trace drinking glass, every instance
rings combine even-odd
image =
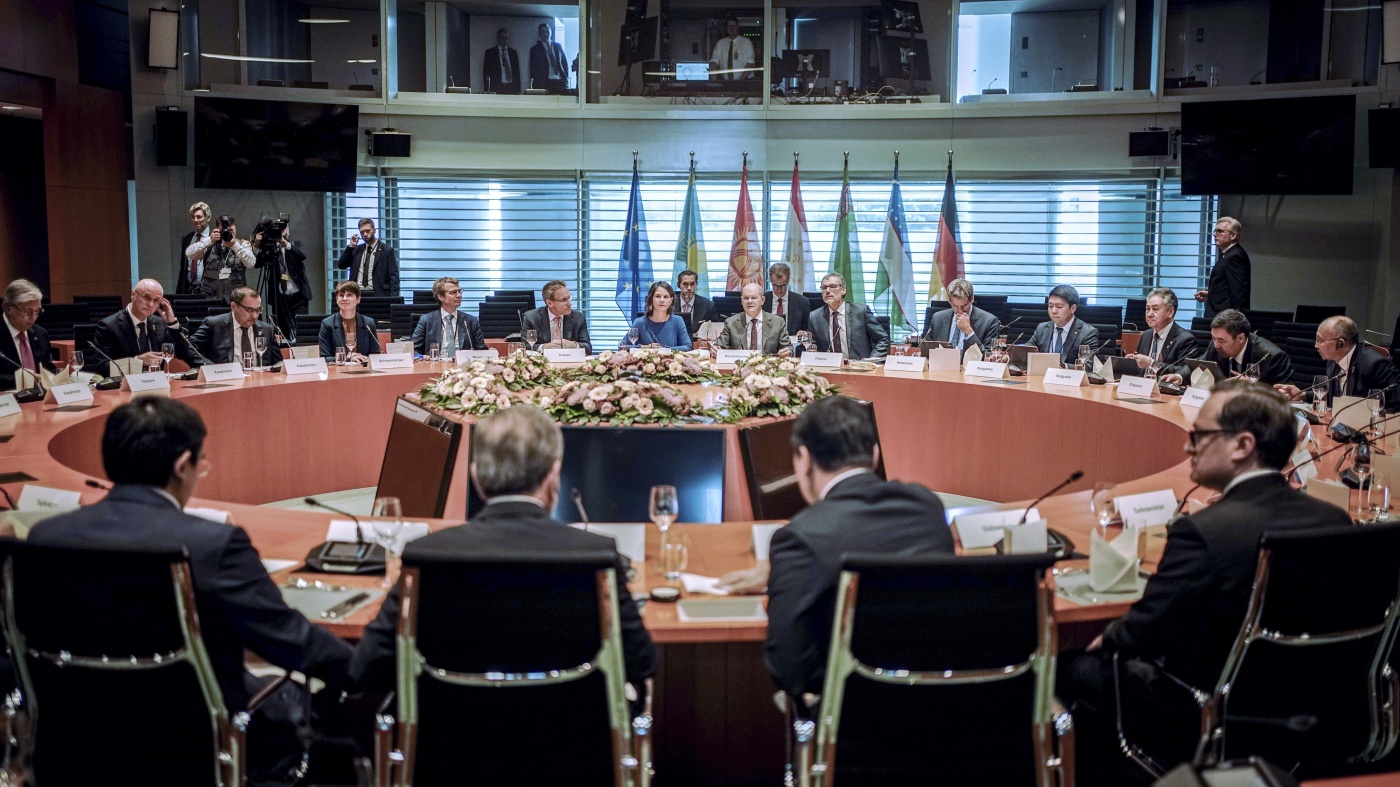
[[[174,356],[174,343],[161,343],[160,350],[163,359],[162,368],[168,371],[168,365],[170,361]]]
[[[355,354],[357,346],[356,337],[346,336],[346,344],[347,356]]]
[[[268,348],[268,344],[266,336],[260,334],[254,338],[254,345],[259,361],[259,366],[262,366],[262,360],[265,356]]]
[[[1327,396],[1329,382],[1329,378],[1325,375],[1314,375],[1311,388],[1313,399],[1312,406],[1315,413],[1326,413],[1328,409]]]
[[[670,582],[679,581],[681,574],[687,570],[690,541],[687,533],[678,530],[663,532],[660,549],[661,566],[664,579]]]
[[[252,371],[254,362],[254,353],[247,352],[243,354],[242,362],[243,368],[245,372]]]
[[[1389,517],[1388,511],[1390,500],[1390,482],[1388,477],[1380,475],[1373,474],[1369,486],[1364,492],[1364,507],[1362,521],[1375,523],[1387,521]]]
[[[523,337],[529,349],[533,351],[536,347],[538,339],[538,331],[535,329],[526,329],[523,334]]]
[[[667,532],[678,516],[678,498],[676,488],[671,485],[657,485],[650,488],[650,520],[656,524],[663,534]]]
[[[433,362],[439,361],[441,356],[440,345],[437,343],[429,344],[429,360]]]
[[[384,549],[386,557],[386,575],[380,583],[382,588],[391,588],[395,583],[401,568],[402,545],[400,539],[404,523],[399,498],[390,496],[376,498],[373,505],[371,526],[373,540]]]
[[[1260,364],[1256,363],[1246,364],[1243,376],[1251,382],[1258,382],[1261,373],[1260,368]]]
[[[82,370],[85,360],[83,352],[79,350],[75,350],[70,354],[69,365],[70,373],[75,373]]]
[[[1385,389],[1369,389],[1366,403],[1370,416],[1370,422],[1368,436],[1373,440],[1379,439],[1382,433],[1381,424],[1385,417],[1385,410],[1386,398]]]
[[[347,356],[346,348],[342,346],[337,346],[335,349],[335,364],[341,366],[345,365]]]
[[[1093,352],[1093,348],[1086,344],[1078,346],[1078,357],[1075,366],[1076,369],[1091,369],[1093,365],[1089,362]]]
[[[1113,483],[1096,483],[1091,500],[1091,511],[1095,516],[1101,532],[1107,538],[1106,531],[1108,527],[1118,521],[1118,511],[1116,501],[1116,487]]]
[[[813,345],[811,331],[802,330],[798,332],[796,337],[799,344],[801,344],[806,350],[810,351]]]
[[[629,329],[627,336],[627,343],[629,347],[636,347],[639,341],[639,331],[634,327]]]

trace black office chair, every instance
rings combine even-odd
[[[1294,320],[1299,323],[1319,323],[1332,316],[1346,315],[1346,306],[1331,306],[1309,305],[1301,304],[1295,307]]]
[[[406,555],[400,586],[402,601],[398,623],[397,719],[382,714],[376,735],[376,778],[379,785],[459,785],[467,774],[485,783],[600,785],[648,785],[651,716],[628,717],[613,550],[584,552],[515,552],[471,558]]]
[[[1320,355],[1312,338],[1302,338],[1290,336],[1280,345],[1293,363],[1293,373],[1292,384],[1303,389],[1311,387],[1314,376],[1326,374],[1327,363]]]
[[[1336,774],[1345,764],[1374,762],[1392,751],[1400,734],[1400,679],[1388,664],[1400,614],[1400,524],[1264,533],[1262,539],[1247,613],[1216,686],[1191,689],[1201,709],[1200,736],[1194,764],[1211,765],[1230,759],[1257,756],[1315,778]],[[1119,713],[1120,748],[1142,767],[1160,776],[1162,769],[1148,753],[1128,741]]]
[[[802,784],[875,785],[906,784],[1007,784],[1072,785],[1073,771],[1059,757],[1057,735],[1070,727],[1067,714],[1055,719],[1051,708],[1056,644],[1052,589],[1044,574],[1055,562],[1052,554],[964,558],[942,555],[914,557],[849,553],[843,560],[822,702],[816,720],[795,722],[797,780]]]
[[[244,733],[250,714],[228,712],[201,636],[188,557],[184,550],[149,552],[41,546],[5,539],[0,540],[0,561],[3,565],[4,632],[18,675],[24,721],[18,728],[29,730],[19,748],[36,784],[57,785],[102,784],[125,778],[143,784],[242,785],[244,777]]]

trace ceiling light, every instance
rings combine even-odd
[[[334,24],[347,23],[351,20],[346,19],[328,18],[303,18],[298,20],[298,22],[306,24]]]
[[[204,53],[200,53],[202,57],[214,59],[245,62],[304,64],[314,63],[314,60],[306,59],[297,59],[231,55]]]
[[[345,62],[350,63],[362,63],[366,64],[377,63],[377,59],[350,59]]]

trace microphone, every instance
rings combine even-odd
[[[1084,474],[1084,470],[1077,470],[1072,473],[1063,481],[1042,495],[1025,508],[1020,519],[1017,523],[1019,525],[1025,523],[1031,509],[1050,496],[1054,494],[1070,484],[1080,480]]]
[[[584,507],[582,495],[578,488],[574,487],[571,491],[570,496],[579,514],[584,527],[585,532],[589,531],[590,522],[589,518]]]
[[[356,574],[379,574],[385,571],[385,553],[383,547],[364,541],[362,523],[358,517],[348,512],[328,505],[312,497],[305,497],[303,502],[307,505],[327,510],[349,518],[355,525],[355,539],[354,543],[329,541],[312,548],[305,559],[306,567],[320,571]]]
[[[108,355],[98,347],[90,339],[87,343],[89,347],[110,364],[116,367],[118,377],[114,377],[108,376],[94,385],[97,390],[112,390],[120,388],[122,380],[125,376],[120,364],[118,364]]]
[[[1179,516],[1184,509],[1192,494],[1201,488],[1202,484],[1198,483],[1185,493],[1178,505],[1169,518],[1169,522]]]
[[[1315,461],[1334,453],[1339,450],[1356,448],[1353,443],[1342,443],[1331,448],[1321,452],[1311,461]],[[1289,476],[1296,471],[1299,466],[1290,461],[1281,472],[1286,476]],[[1400,428],[1383,434],[1374,439],[1381,440],[1400,434]]]
[[[85,484],[89,487],[105,491],[110,491],[112,487],[94,479],[86,479]]]
[[[20,403],[30,403],[42,400],[44,396],[44,390],[37,374],[35,375],[36,381],[35,385],[29,388],[22,390],[17,390],[15,394],[16,401]],[[16,367],[16,384],[18,384],[18,373],[23,368],[21,364],[0,351],[0,358]],[[22,370],[28,374],[34,374],[26,369]]]
[[[1004,332],[1012,326],[1024,318],[1024,314],[1016,317],[1012,320],[1004,325],[1001,326],[1000,331]],[[1017,338],[1018,340],[1025,335],[1023,331]]]
[[[1000,77],[994,77],[988,84],[984,90],[990,90],[995,83]]]

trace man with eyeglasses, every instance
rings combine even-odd
[[[888,356],[889,338],[885,330],[866,306],[846,303],[845,298],[847,290],[844,278],[832,272],[821,279],[821,292],[825,305],[810,312],[809,319],[813,340],[817,351],[841,353],[844,358],[855,360],[871,357],[882,358]]]
[[[44,328],[35,324],[42,311],[42,293],[36,285],[25,279],[17,279],[8,285],[3,294],[3,313],[6,331],[0,338],[0,391],[16,387],[32,387],[34,381],[40,377],[40,368],[57,371],[51,359],[52,351],[47,332]],[[26,379],[21,386],[16,385],[17,371],[20,367],[35,376]]]
[[[1221,217],[1216,223],[1213,233],[1214,242],[1218,252],[1217,261],[1209,276],[1207,289],[1195,292],[1195,300],[1204,303],[1204,316],[1208,319],[1227,309],[1246,310],[1250,309],[1251,277],[1251,264],[1249,256],[1239,242],[1242,226],[1238,220],[1230,217]]]
[[[461,309],[462,293],[458,278],[444,277],[434,281],[433,292],[441,308],[423,316],[413,330],[412,339],[415,354],[425,357],[429,355],[431,345],[438,345],[443,358],[452,361],[457,350],[485,350],[486,344],[480,324],[476,317]]]
[[[1192,481],[1221,493],[1217,501],[1203,510],[1181,515],[1170,523],[1163,555],[1140,600],[1090,644],[1086,652],[1062,655],[1056,692],[1073,714],[1076,730],[1076,750],[1081,784],[1128,784],[1142,773],[1116,750],[1113,656],[1121,679],[1125,720],[1136,742],[1167,769],[1192,758],[1199,730],[1199,709],[1187,687],[1209,692],[1215,687],[1246,612],[1256,565],[1259,537],[1267,531],[1350,526],[1348,512],[1293,489],[1281,472],[1296,445],[1296,419],[1286,399],[1266,386],[1235,378],[1218,384],[1200,410],[1184,449],[1190,459]]]
[[[274,326],[260,319],[263,309],[261,297],[250,287],[240,287],[232,292],[230,312],[207,318],[189,341],[198,352],[202,362],[214,364],[240,362],[250,353],[253,357],[255,367],[270,367],[279,364],[282,360]],[[265,343],[262,352],[257,351],[259,337]]]
[[[541,292],[546,305],[523,313],[522,322],[524,329],[535,329],[541,349],[558,349],[580,347],[587,353],[592,353],[586,318],[583,313],[572,309],[571,294],[564,281],[554,280],[546,284]]]
[[[344,679],[352,651],[346,643],[287,606],[243,528],[182,513],[200,479],[212,469],[204,454],[207,430],[199,414],[192,407],[171,398],[143,396],[115,408],[106,420],[101,445],[103,468],[114,486],[100,502],[43,520],[30,531],[29,543],[96,549],[163,551],[184,548],[188,553],[200,626],[213,671],[230,715],[246,710],[251,696],[268,683],[245,672],[244,653],[249,650],[273,665],[325,681],[332,695]],[[291,784],[304,749],[295,727],[305,700],[301,684],[288,681],[253,711],[247,739],[249,784]],[[93,784],[108,780],[111,766],[99,761],[90,764]],[[149,610],[131,609],[133,618],[149,614]]]
[[[164,360],[161,350],[163,344],[170,343],[174,345],[175,356],[194,366],[195,357],[191,352],[189,343],[169,301],[165,299],[162,284],[152,279],[142,279],[134,286],[128,306],[98,322],[92,344],[99,352],[87,353],[85,362],[86,370],[105,374],[108,369],[108,362],[137,357],[146,368],[157,366]],[[78,346],[76,350],[85,351],[89,348]]]
[[[1098,329],[1075,316],[1080,299],[1076,288],[1062,283],[1053,288],[1046,299],[1047,313],[1050,319],[1037,325],[1031,340],[1039,352],[1060,354],[1063,364],[1072,365],[1077,361],[1081,346],[1087,346],[1094,350],[1100,346]]]
[[[1391,360],[1374,348],[1361,342],[1359,328],[1352,319],[1344,316],[1326,318],[1319,327],[1315,337],[1315,346],[1321,356],[1327,363],[1325,372],[1330,381],[1327,397],[1330,406],[1333,396],[1349,396],[1366,397],[1374,390],[1385,390],[1384,408],[1392,413],[1400,409],[1400,371]],[[1291,399],[1312,401],[1313,390],[1304,391],[1290,384],[1274,386]]]

